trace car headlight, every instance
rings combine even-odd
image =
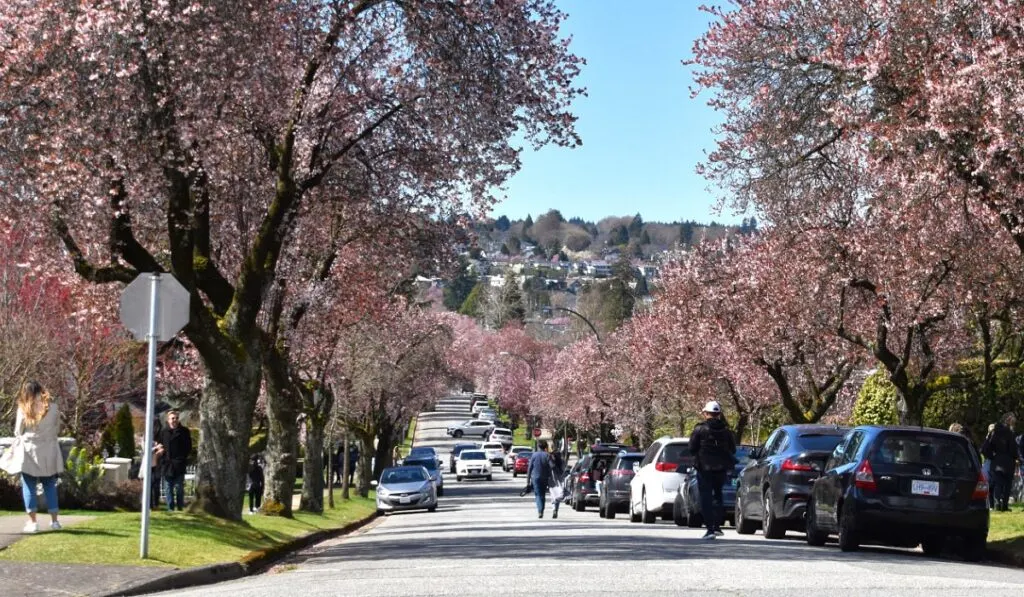
[[[380,497],[386,497],[391,493],[386,488],[382,487],[378,487],[377,490],[377,496]]]

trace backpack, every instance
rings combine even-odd
[[[701,435],[699,451],[697,458],[700,469],[710,472],[720,472],[730,470],[736,463],[734,452],[735,448],[730,430],[726,427],[715,430],[706,425]]]

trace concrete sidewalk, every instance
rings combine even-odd
[[[20,514],[0,515],[0,550],[27,536],[31,536],[22,533],[22,529],[28,520],[27,515]],[[91,516],[60,516],[59,520],[64,528],[95,518]],[[49,532],[50,515],[46,513],[40,513],[37,517],[39,524],[39,533]]]

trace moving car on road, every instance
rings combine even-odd
[[[788,530],[804,531],[804,517],[812,483],[820,476],[827,460],[849,429],[836,426],[813,425],[788,425],[776,428],[763,446],[750,450],[750,463],[742,470],[736,492],[734,520],[738,534],[753,534],[760,524],[766,538],[781,539]]]
[[[432,481],[428,472],[423,466],[402,466],[387,468],[383,471],[376,490],[376,505],[378,512],[385,513],[404,510],[421,509],[426,509],[431,512],[435,511],[438,503],[435,485]]]
[[[513,477],[517,477],[520,474],[527,474],[529,467],[529,461],[533,452],[527,451],[525,452],[521,452],[516,456],[512,471],[513,473]]]
[[[493,465],[502,465],[505,458],[505,450],[500,442],[484,442],[479,448],[485,452],[489,461]]]
[[[489,481],[492,480],[492,470],[486,454],[483,450],[475,449],[473,450],[464,450],[456,464],[456,480],[460,482],[464,479],[477,478],[485,478]]]
[[[645,454],[638,452],[621,453],[613,460],[599,493],[599,513],[602,518],[614,519],[617,512],[625,512],[628,506],[629,496],[629,485]]]
[[[975,560],[984,556],[989,525],[988,494],[989,488],[976,451],[966,438],[956,433],[916,427],[863,426],[851,430],[828,458],[823,475],[814,482],[807,517],[807,543],[816,546],[823,546],[829,534],[837,534],[841,551],[855,551],[863,542],[915,548],[919,543],[927,556],[938,556],[951,538],[957,538],[959,548],[965,558]]]
[[[684,472],[675,501],[673,508],[673,520],[677,525],[698,528],[703,526],[703,513],[701,509],[701,504],[696,471],[693,467],[684,467]],[[755,447],[747,445],[738,445],[735,455],[737,462],[733,470],[728,473],[723,490],[723,502],[724,520],[734,524],[735,503],[736,489],[741,471],[750,461],[749,453]]]
[[[496,427],[487,438],[487,441],[492,442],[498,442],[502,444],[504,450],[509,451],[513,444],[513,435],[511,429],[500,427]]]
[[[441,466],[443,462],[435,447],[418,446],[420,447],[413,447],[408,455],[406,459],[418,457],[434,457],[439,467]]]
[[[485,439],[495,427],[493,422],[478,420],[468,420],[456,425],[448,427],[446,431],[447,435],[451,436],[457,439],[466,436],[477,436]]]
[[[432,482],[435,484],[437,495],[439,497],[443,496],[443,476],[438,463],[437,459],[426,453],[422,453],[415,456],[411,455],[405,458],[402,463],[403,466],[422,466],[427,470]]]
[[[642,522],[646,524],[653,524],[659,514],[666,519],[670,518],[678,489],[682,479],[681,466],[694,466],[694,457],[689,453],[688,438],[666,436],[654,441],[645,453],[639,469],[630,483],[629,510],[631,522]]]
[[[456,465],[459,459],[461,452],[468,449],[477,449],[480,447],[475,443],[458,443],[452,448],[449,461],[450,466],[449,470],[451,474],[456,474]]]
[[[513,445],[509,449],[502,469],[506,472],[512,471],[518,454],[525,452],[532,452],[532,449],[528,446],[517,446]]]

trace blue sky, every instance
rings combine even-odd
[[[507,199],[495,206],[492,214],[519,219],[531,214],[534,218],[550,209],[559,209],[566,218],[576,216],[595,221],[607,216],[640,214],[645,221],[670,221],[688,219],[699,221],[738,222],[742,216],[713,213],[715,201],[706,180],[695,173],[695,166],[713,146],[712,127],[722,120],[707,104],[707,92],[691,100],[692,73],[681,62],[691,56],[693,41],[706,30],[709,16],[697,10],[698,0],[558,0],[557,4],[569,14],[564,33],[573,36],[573,50],[588,61],[578,82],[588,90],[588,96],[576,101],[577,129],[583,140],[583,146],[572,150],[548,146],[537,153],[528,147],[523,153],[523,168],[507,185]]]

